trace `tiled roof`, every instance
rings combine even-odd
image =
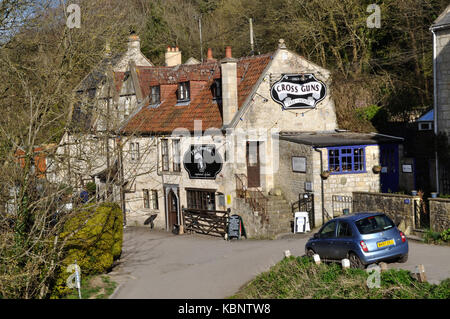
[[[161,102],[158,106],[145,105],[123,125],[122,132],[129,134],[170,133],[177,128],[183,128],[193,131],[195,120],[202,120],[202,129],[222,127],[221,103],[213,100],[211,89],[214,79],[219,79],[221,75],[220,62],[207,62],[202,64],[190,65],[180,65],[173,67],[137,67],[136,71],[138,75],[140,87],[144,97],[149,95],[151,86],[160,85]],[[242,58],[237,60],[238,94],[238,107],[240,108],[258,80],[271,59],[272,54],[265,54],[256,56]],[[177,97],[176,93],[179,82],[190,81],[190,104],[177,104]]]

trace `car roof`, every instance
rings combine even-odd
[[[379,215],[384,213],[381,212],[355,212],[357,213],[347,214],[349,215],[344,215],[334,218],[334,220],[345,221],[355,221],[369,217]]]

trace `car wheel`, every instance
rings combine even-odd
[[[313,258],[313,257],[315,253],[312,249],[308,248],[306,252],[306,256],[312,258]]]
[[[349,253],[348,258],[349,259],[351,268],[362,269],[366,268],[365,267],[364,264],[363,264],[358,256],[354,253]]]
[[[406,254],[401,256],[398,260],[399,263],[403,263],[407,262],[408,258],[408,253]]]

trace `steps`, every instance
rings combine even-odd
[[[278,196],[268,195],[267,211],[266,214],[269,218],[268,233],[269,236],[274,236],[281,233],[288,233],[292,231],[292,227],[293,217],[292,213],[291,206],[287,200],[282,196]]]

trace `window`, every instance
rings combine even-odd
[[[130,153],[131,159],[132,161],[136,161],[139,160],[140,156],[139,151],[139,143],[130,143]]]
[[[222,94],[221,81],[220,79],[216,79],[212,85],[211,87],[212,97],[213,95],[213,100],[218,100],[222,98]]]
[[[356,225],[360,233],[360,234],[364,235],[365,234],[369,234],[381,232],[391,228],[394,227],[394,223],[385,215],[378,215],[374,216],[371,216],[355,222]]]
[[[143,189],[143,196],[144,204],[144,208],[150,208],[150,203],[149,190],[147,189]]]
[[[181,82],[183,83],[179,83],[178,88],[178,92],[177,90],[178,96],[178,101],[188,101],[190,98],[190,87],[189,82]]]
[[[179,172],[181,171],[181,167],[180,148],[180,140],[176,139],[175,138],[172,142],[173,154],[173,171],[175,172]]]
[[[127,96],[125,99],[124,113],[125,117],[128,117],[130,109],[131,99],[131,98]]]
[[[432,122],[422,122],[420,123],[419,124],[419,130],[432,130]]]
[[[158,200],[158,194],[157,190],[152,190],[151,193],[151,208],[154,209],[159,209]]]
[[[150,103],[151,105],[155,105],[160,103],[160,87],[159,85],[157,86],[151,86],[150,95]]]
[[[161,141],[161,145],[162,163],[162,170],[164,171],[168,171],[169,169],[169,163],[168,144],[168,140],[166,139],[162,139]]]
[[[187,194],[187,208],[195,209],[208,210],[215,210],[215,191],[201,190],[197,190],[189,189],[191,190],[186,190]]]
[[[365,172],[365,151],[364,147],[360,146],[354,146],[350,147],[329,148],[328,151],[329,171],[334,174],[345,173],[352,173]]]
[[[320,232],[320,238],[330,238],[335,237],[336,222],[334,221],[332,221],[325,225]]]
[[[338,226],[338,237],[352,237],[352,232],[351,228],[349,224],[345,222],[340,222]]]
[[[153,190],[149,191],[148,189],[143,189],[144,208],[150,209],[148,208],[155,209],[159,209],[158,200],[158,194],[157,190]]]

